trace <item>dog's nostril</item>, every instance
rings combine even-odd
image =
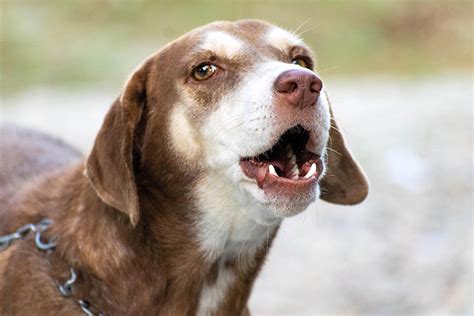
[[[295,92],[298,88],[298,83],[293,78],[283,77],[278,77],[274,84],[274,87],[277,92],[282,93],[291,93]]]
[[[310,91],[314,93],[320,93],[322,89],[322,82],[318,77],[314,76],[314,78],[310,85]]]
[[[293,92],[298,89],[298,84],[295,82],[291,82],[290,85],[289,91],[287,92]]]

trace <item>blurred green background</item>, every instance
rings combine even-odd
[[[472,1],[384,1],[380,0],[350,1],[227,1],[162,1],[44,0],[0,0],[1,12],[1,73],[0,82],[3,96],[29,89],[34,86],[76,87],[99,83],[118,88],[131,70],[147,56],[169,41],[197,26],[217,20],[234,20],[242,18],[257,18],[266,20],[290,30],[297,29],[306,42],[315,49],[319,62],[320,72],[325,76],[351,76],[373,74],[417,76],[449,71],[468,72],[472,61]]]

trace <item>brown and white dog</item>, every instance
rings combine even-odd
[[[53,220],[43,238],[57,238],[57,248],[47,253],[36,250],[31,237],[16,242],[0,255],[0,315],[84,315],[75,300],[86,299],[107,315],[248,315],[247,302],[252,286],[282,220],[303,211],[317,198],[340,204],[354,204],[363,201],[369,191],[366,178],[346,147],[332,114],[325,89],[315,70],[315,61],[310,49],[295,35],[261,21],[243,20],[235,22],[216,22],[194,30],[166,46],[148,59],[132,74],[123,91],[109,111],[85,163],[78,162],[78,155],[66,145],[41,135],[10,128],[3,128],[0,165],[0,235],[11,233],[23,225],[47,217]],[[68,279],[70,266],[79,274],[71,298],[61,297],[56,284]]]

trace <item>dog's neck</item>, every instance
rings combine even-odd
[[[196,223],[195,228],[197,239],[203,252],[213,259],[224,256],[252,260],[253,254],[257,249],[264,247],[277,227],[281,224],[281,219],[275,218],[262,206],[225,178],[217,174],[209,174],[200,178],[195,193],[197,197],[196,207],[199,213],[199,219]]]
[[[69,264],[107,284],[114,284],[119,281],[127,285],[112,296],[126,299],[141,291],[143,304],[153,304],[153,297],[167,297],[167,306],[186,306],[199,309],[202,313],[216,309],[216,301],[230,311],[237,302],[244,307],[249,295],[252,284],[264,260],[279,225],[262,225],[245,216],[256,210],[239,207],[230,199],[224,199],[228,192],[222,192],[223,187],[216,183],[206,187],[206,182],[214,179],[203,180],[202,186],[211,195],[202,195],[198,204],[190,204],[190,198],[173,199],[152,188],[142,187],[140,191],[141,214],[137,226],[133,227],[126,216],[107,205],[99,198],[85,177],[79,175],[82,171],[78,168],[68,177],[70,182],[65,185],[63,194],[72,198],[65,210],[54,216],[55,224],[51,232],[61,238],[58,248]],[[214,205],[201,199],[214,196]],[[206,211],[198,209],[204,205],[208,207]]]

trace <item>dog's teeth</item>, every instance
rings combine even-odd
[[[291,174],[298,176],[299,174],[299,170],[296,164],[294,164],[291,171]]]
[[[269,167],[269,173],[278,177],[278,176],[274,167],[274,166],[270,164]]]
[[[310,170],[308,172],[304,177],[305,179],[309,178],[315,174],[316,172],[316,163],[313,163],[311,166]]]

